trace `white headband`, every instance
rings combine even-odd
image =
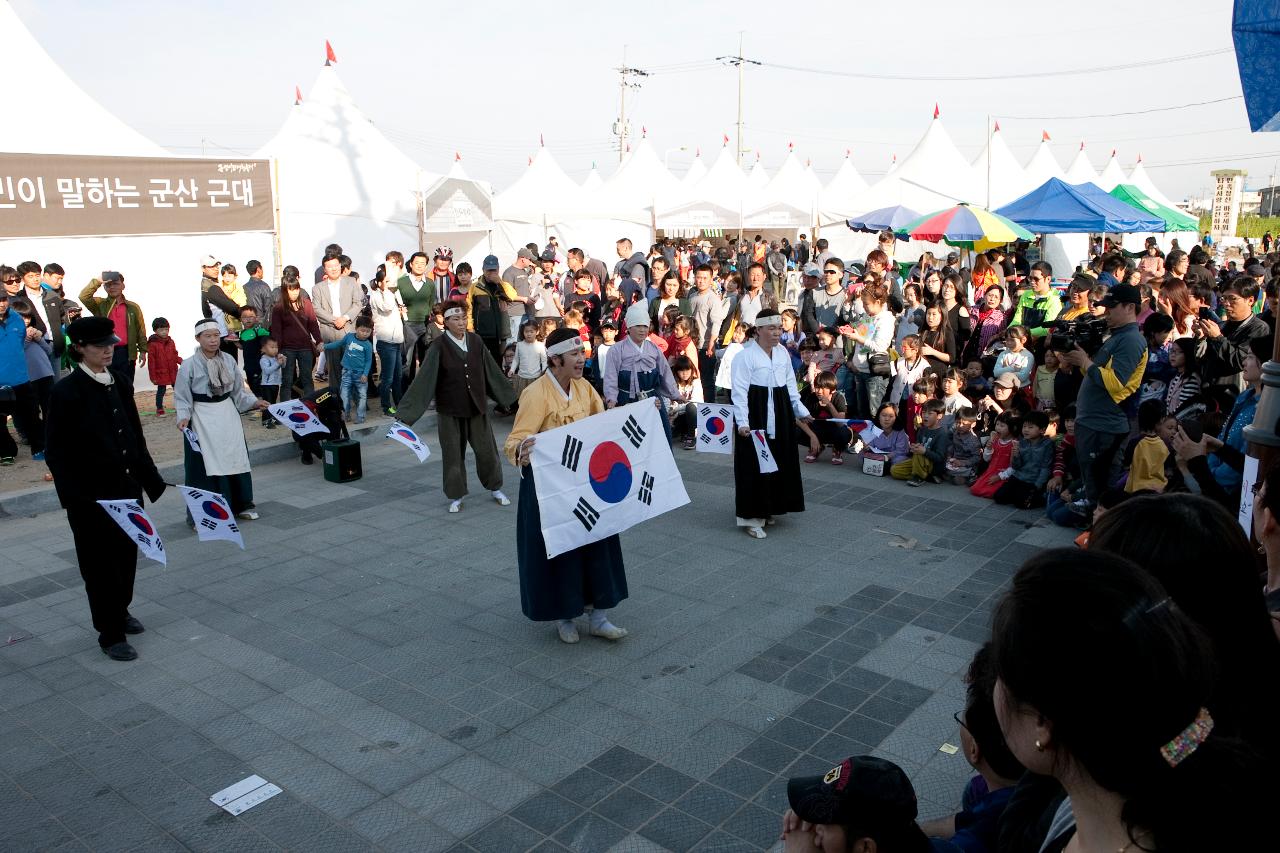
[[[761,328],[778,325],[781,325],[782,320],[781,315],[770,315],[772,316],[757,317],[755,324],[754,324],[756,328]]]
[[[202,319],[196,323],[194,335],[198,336],[207,330],[211,329],[218,330],[218,324],[212,319]]]
[[[452,316],[463,315],[465,314],[465,309],[459,306],[455,306],[446,309],[443,313],[443,318],[448,318]]]
[[[583,350],[583,341],[577,337],[567,339],[547,348],[546,355],[549,357],[567,354]]]

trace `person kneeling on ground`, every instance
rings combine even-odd
[[[798,423],[797,443],[810,449],[804,461],[810,463],[817,461],[826,445],[832,448],[832,465],[843,465],[843,455],[853,436],[848,426],[842,423],[827,423],[831,419],[844,419],[847,415],[847,405],[844,395],[836,390],[837,382],[835,373],[823,370],[815,375],[811,389],[804,392],[800,397],[815,419],[810,424]]]

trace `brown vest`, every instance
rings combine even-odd
[[[436,387],[437,413],[454,417],[469,418],[486,411],[485,350],[483,342],[476,334],[468,332],[466,336],[467,352],[463,353],[446,331],[432,345],[440,348],[440,364]]]

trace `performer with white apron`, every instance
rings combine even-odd
[[[185,485],[222,494],[239,518],[253,521],[259,517],[254,505],[249,460],[240,414],[246,411],[267,409],[268,403],[248,392],[243,374],[234,357],[220,350],[220,339],[217,323],[204,318],[195,325],[196,339],[199,345],[194,355],[183,362],[178,371],[174,391],[178,430],[185,430],[190,427],[199,442],[199,452],[194,449],[189,439],[184,440]],[[188,513],[188,524],[193,523]]]

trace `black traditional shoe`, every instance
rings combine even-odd
[[[301,455],[301,460],[302,464],[307,465],[313,464],[311,454],[307,451],[303,451]]]
[[[124,630],[126,634],[135,635],[143,633],[146,629],[140,621],[131,615],[127,615],[126,617]]]
[[[127,642],[122,641],[113,645],[101,647],[104,654],[113,660],[120,661],[132,661],[138,659],[138,654],[134,647]]]

